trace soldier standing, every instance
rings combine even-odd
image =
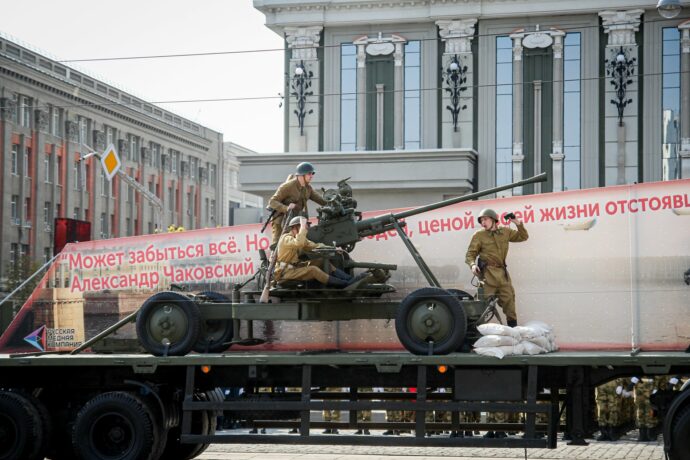
[[[621,395],[617,393],[617,388],[622,385],[622,379],[617,379],[600,385],[596,389],[596,402],[597,406],[600,435],[597,439],[599,441],[616,441],[618,438],[617,430],[620,424],[622,402]]]
[[[632,377],[631,382],[634,386],[634,391],[635,403],[637,426],[639,430],[638,442],[647,442],[652,441],[652,434],[657,424],[657,420],[654,414],[650,399],[656,385],[654,379],[645,377],[641,378],[636,377]]]
[[[484,294],[489,295],[497,295],[501,306],[506,316],[508,325],[512,327],[517,325],[517,316],[515,306],[515,293],[507,270],[506,259],[510,242],[525,242],[528,238],[528,234],[522,222],[512,213],[506,215],[510,222],[516,224],[517,230],[498,227],[499,218],[496,212],[490,209],[485,209],[480,212],[478,220],[483,228],[473,235],[466,254],[466,262],[474,275],[484,278]]]
[[[325,422],[339,422],[341,418],[341,414],[340,410],[334,410],[326,409],[322,411],[322,415]],[[339,430],[336,428],[326,428],[323,432],[323,434],[339,434]],[[342,392],[343,388],[325,388],[325,392]]]
[[[272,220],[272,248],[276,244],[279,239],[282,232],[282,221],[283,217],[289,210],[293,210],[293,215],[304,215],[308,218],[307,202],[311,200],[323,206],[326,202],[321,195],[313,189],[310,183],[316,172],[314,167],[311,163],[305,162],[301,162],[296,168],[295,174],[289,176],[285,183],[281,184],[269,201],[269,207],[275,211]]]

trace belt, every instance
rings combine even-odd
[[[508,267],[504,264],[499,264],[488,262],[486,264],[487,267],[500,268],[506,268]]]

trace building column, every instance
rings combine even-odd
[[[356,43],[357,49],[357,94],[356,103],[357,109],[356,132],[356,150],[361,151],[366,150],[366,85],[367,81],[366,76],[366,43]]]
[[[288,131],[288,152],[294,152],[319,151],[319,132],[321,85],[319,61],[317,55],[317,49],[320,43],[321,26],[311,26],[309,27],[285,27],[284,32],[291,54],[288,72],[290,94]],[[301,78],[297,76],[295,72],[297,68],[303,66]],[[300,96],[303,100],[303,108],[298,105]],[[303,117],[302,124],[300,127],[300,117]],[[299,115],[294,112],[299,111]]]
[[[638,116],[639,96],[637,73],[636,69],[631,79],[632,83],[628,84],[626,88],[625,99],[634,101],[625,106],[623,116],[620,121],[617,106],[609,102],[617,99],[614,86],[609,83],[613,78],[606,75],[604,99],[605,100],[604,125],[605,146],[604,151],[604,170],[605,185],[633,183],[638,181],[639,174],[638,153]],[[610,62],[615,61],[617,55],[622,48],[627,60],[639,61],[639,51],[635,39],[644,10],[640,9],[622,11],[604,11],[599,13],[604,27],[604,32],[609,36],[604,58]]]
[[[442,91],[442,113],[441,120],[442,132],[441,139],[443,148],[474,148],[473,107],[473,58],[471,44],[475,32],[476,18],[469,18],[460,20],[442,20],[436,21],[441,39],[445,44],[444,52],[441,60],[441,64],[444,74],[448,74],[450,64],[454,58],[457,58],[460,68],[466,68],[465,76],[466,82],[460,86],[466,89],[461,92],[459,104],[460,110],[457,120],[457,126],[454,126],[451,111],[446,108],[452,105],[448,91]],[[443,88],[447,86],[444,77]]]
[[[395,49],[394,52],[394,112],[394,141],[393,146],[395,150],[404,150],[404,144],[404,72],[403,61],[404,51],[403,53],[404,42],[394,42]]]
[[[684,21],[678,28],[681,34],[681,73],[680,77],[681,95],[681,115],[680,138],[681,143],[679,155],[681,174],[682,179],[690,178],[690,113],[685,114],[684,109],[690,108],[690,21]]]
[[[552,152],[550,156],[552,160],[552,175],[553,191],[562,191],[564,187],[564,161],[565,157],[563,148],[564,142],[564,114],[563,110],[564,106],[564,81],[563,40],[565,33],[561,31],[553,31],[551,35],[553,39],[553,43],[552,47],[553,51],[553,105]]]
[[[513,130],[512,134],[513,138],[513,153],[512,157],[513,165],[513,181],[519,181],[523,179],[524,154],[523,153],[523,113],[524,109],[523,96],[523,68],[522,53],[523,49],[522,42],[523,34],[515,34],[510,36],[513,40]],[[523,191],[522,187],[517,187],[512,190],[513,195],[522,195]]]

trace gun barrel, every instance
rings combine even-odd
[[[461,202],[468,201],[505,190],[539,182],[545,182],[547,179],[547,173],[544,172],[533,177],[509,184],[473,193],[431,204],[412,209],[391,215],[395,219],[401,219],[426,212]]]

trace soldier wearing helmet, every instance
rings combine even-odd
[[[302,216],[296,216],[291,219],[288,225],[290,230],[281,237],[277,249],[276,267],[273,275],[277,281],[290,280],[300,280],[305,281],[316,280],[329,287],[342,288],[349,286],[355,287],[361,283],[355,283],[367,279],[368,275],[366,272],[354,277],[335,267],[329,262],[324,263],[323,259],[313,259],[307,262],[300,260],[300,254],[309,252],[316,248],[325,248],[330,247],[320,243],[315,243],[307,239],[307,218]],[[319,267],[324,265],[328,273]]]
[[[504,215],[508,220],[517,226],[517,230],[505,227],[498,227],[499,217],[494,210],[486,208],[481,211],[478,219],[482,228],[473,235],[466,254],[466,262],[474,275],[483,278],[484,284],[484,294],[489,295],[497,295],[499,303],[506,316],[508,325],[513,326],[517,325],[517,316],[515,306],[515,294],[507,268],[506,261],[509,243],[526,241],[529,235],[522,222],[511,213]],[[485,267],[480,270],[480,264]]]
[[[308,162],[303,162],[296,166],[295,173],[290,175],[285,182],[281,185],[270,199],[268,207],[276,211],[272,220],[272,245],[276,244],[282,233],[282,221],[285,214],[287,214],[288,210],[292,210],[293,215],[304,215],[308,217],[307,202],[311,200],[321,205],[325,205],[326,202],[320,194],[313,189],[310,183],[316,172],[314,166]]]

